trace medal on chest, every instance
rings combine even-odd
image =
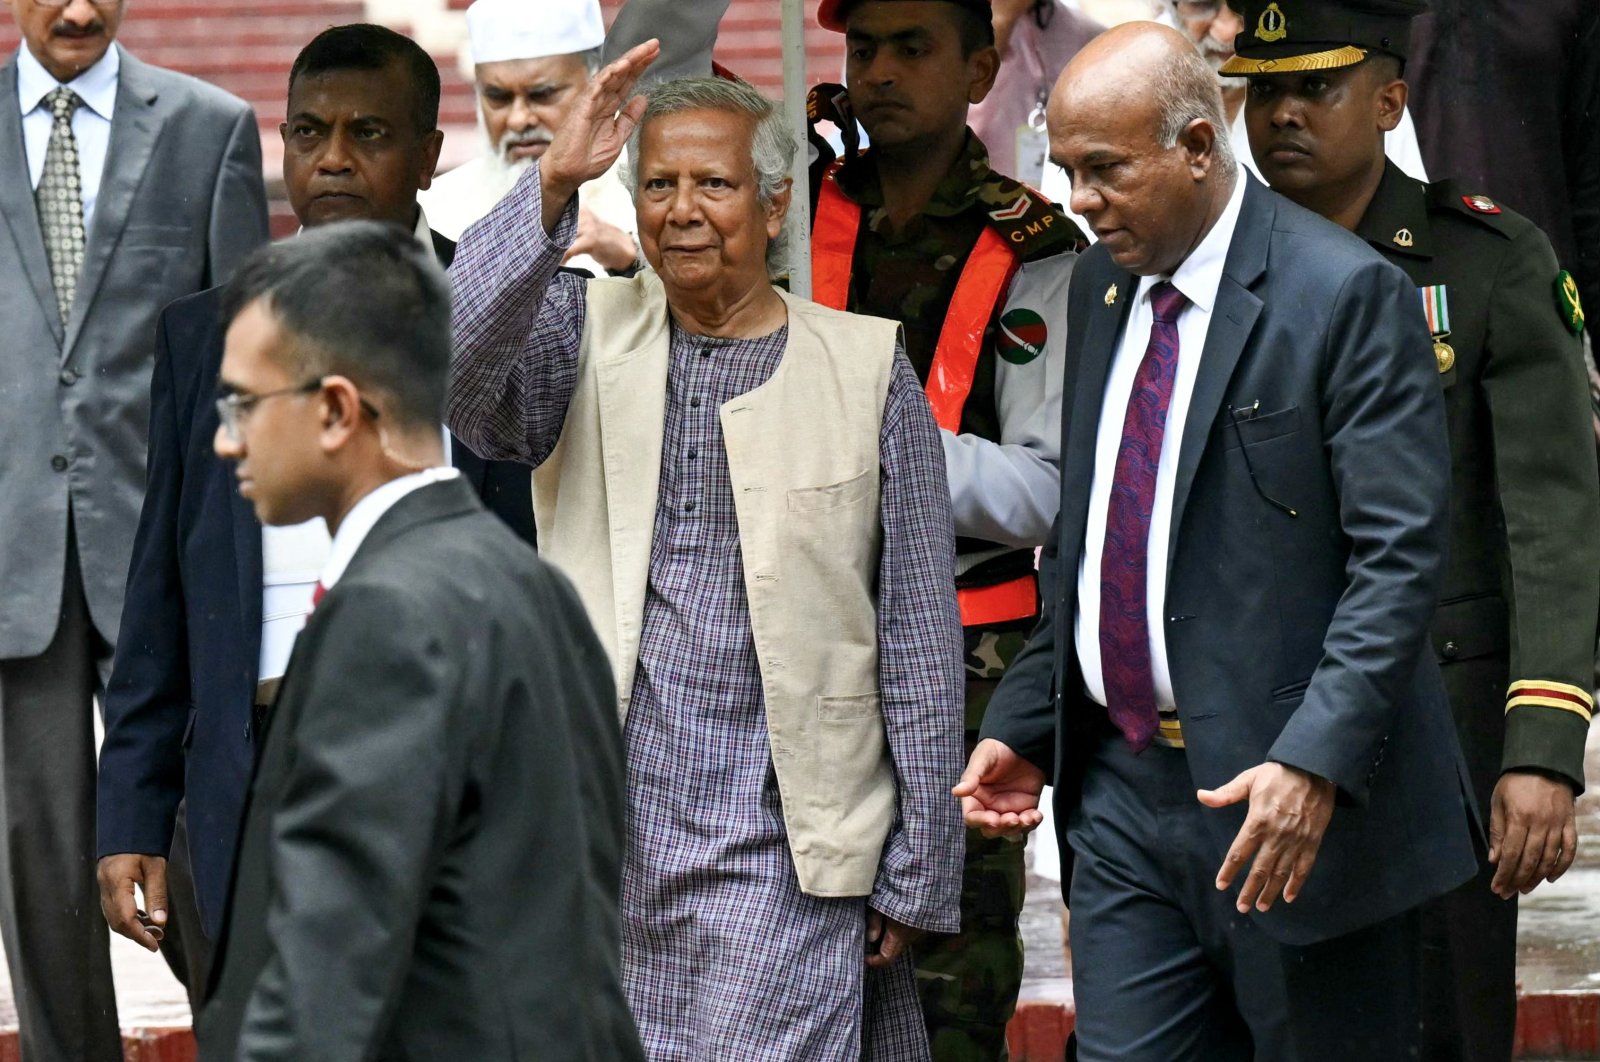
[[[1421,287],[1419,291],[1433,344],[1438,371],[1443,375],[1454,367],[1456,359],[1455,351],[1445,340],[1450,334],[1447,285]]]

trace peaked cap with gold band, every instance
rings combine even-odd
[[[1405,60],[1408,54],[1412,18],[1428,9],[1423,0],[1234,0],[1245,28],[1234,39],[1235,56],[1220,68],[1220,74],[1236,76],[1297,73],[1346,67],[1363,61],[1374,51]]]
[[[845,32],[849,11],[867,0],[821,0],[817,14],[818,22],[823,28],[837,32]],[[966,8],[988,20],[992,19],[992,6],[989,0],[944,0],[957,6]]]

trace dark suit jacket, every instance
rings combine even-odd
[[[609,664],[572,587],[483,509],[465,483],[445,481],[409,493],[381,517],[302,631],[270,722],[250,795],[226,925],[197,1031],[202,1059],[462,1059],[630,1060],[643,1058],[621,988],[618,898],[625,809],[622,743]]]
[[[109,145],[72,308],[65,323],[60,319],[24,148],[14,56],[0,65],[0,318],[0,546],[0,658],[30,657],[44,652],[58,629],[70,515],[93,626],[109,641],[117,639],[129,559],[143,495],[152,347],[157,315],[166,303],[225,281],[268,234],[257,118],[243,101],[194,78],[145,64],[117,45],[121,64]]]
[[[1338,784],[1341,798],[1308,885],[1296,903],[1251,916],[1280,941],[1305,944],[1379,921],[1467,880],[1475,869],[1464,769],[1436,664],[1424,649],[1444,563],[1450,463],[1440,388],[1414,285],[1351,235],[1250,180],[1226,262],[1188,414],[1175,488],[1165,623],[1168,659],[1195,786],[1212,789],[1268,758],[1311,771]],[[1075,646],[1076,574],[1083,549],[1097,429],[1107,373],[1139,279],[1119,269],[1099,246],[1080,259],[1070,287],[1062,500],[1055,537],[1044,553],[1045,614],[993,698],[982,730],[1041,766],[1056,786],[1057,824],[1063,833],[1078,802],[1086,758],[1108,728],[1105,710],[1086,698]],[[1218,865],[1246,815],[1241,806],[1207,813]],[[1293,517],[1268,503],[1268,496],[1294,509]],[[1125,296],[1106,303],[1112,283]]]
[[[219,423],[213,402],[223,346],[218,287],[175,302],[159,318],[152,388],[147,487],[126,588],[128,607],[104,707],[106,734],[102,748],[98,786],[98,856],[120,853],[168,854],[178,802],[186,797],[189,852],[203,924],[213,940],[219,930],[252,759],[251,713],[260,651],[262,580],[261,529],[250,503],[239,496],[231,465],[217,458],[211,446]],[[532,543],[531,472],[526,466],[483,460],[453,439],[454,461],[492,510]]]

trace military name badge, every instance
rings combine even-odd
[[[1048,336],[1048,328],[1040,314],[1026,307],[1008,310],[1000,319],[1000,331],[997,344],[997,351],[1004,360],[1014,365],[1025,365],[1039,357],[1044,351]]]
[[[1455,365],[1456,355],[1452,347],[1444,341],[1450,334],[1447,291],[1445,284],[1420,288],[1419,290],[1430,334],[1433,338],[1437,369],[1442,374],[1450,371]]]
[[[1585,326],[1585,316],[1576,281],[1570,272],[1562,271],[1558,274],[1555,285],[1558,308],[1569,330],[1575,335],[1581,334]]]

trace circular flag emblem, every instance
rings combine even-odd
[[[1048,336],[1048,329],[1042,317],[1034,311],[1023,307],[1007,311],[1000,319],[1000,333],[997,347],[1001,357],[1012,364],[1023,365],[1032,361],[1043,353]]]

